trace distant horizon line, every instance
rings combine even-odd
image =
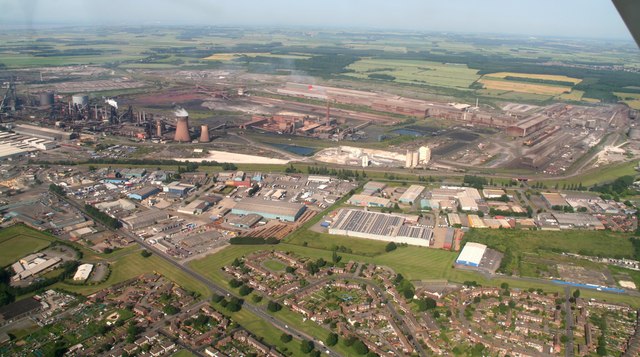
[[[42,30],[66,28],[94,28],[92,29],[127,27],[128,28],[212,28],[251,29],[290,29],[324,31],[346,31],[387,33],[396,32],[411,34],[443,34],[485,36],[497,36],[512,37],[522,39],[561,39],[582,40],[603,41],[612,40],[636,45],[630,34],[626,37],[583,37],[564,35],[534,34],[520,33],[476,32],[445,30],[412,29],[354,26],[353,27],[337,26],[301,25],[233,24],[198,24],[158,23],[158,22],[143,24],[137,23],[107,24],[65,23],[53,23],[40,23],[36,25],[18,24],[0,24],[0,29],[7,30],[20,30],[24,31],[33,30]]]

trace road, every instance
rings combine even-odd
[[[384,298],[385,296],[385,291],[381,289],[378,285],[373,283],[369,280],[358,277],[358,271],[353,274],[338,274],[320,279],[298,290],[298,294],[306,290],[314,288],[320,285],[326,284],[329,281],[343,279],[356,282],[370,286],[375,290],[379,297]],[[422,356],[426,356],[426,352],[420,343],[418,343],[416,337],[408,331],[410,330],[402,317],[397,311],[392,304],[385,304],[385,306],[389,311],[393,317],[396,323],[400,325],[400,329],[406,337],[412,337],[408,339],[416,351]]]
[[[234,296],[238,297],[234,292],[216,284],[187,266],[179,263],[166,254],[144,241],[124,228],[114,230],[109,227],[102,225],[103,227],[121,235],[126,236],[136,241],[140,245],[151,252],[162,258],[194,279],[206,286],[212,292],[216,294],[229,297]],[[242,308],[252,313],[263,320],[267,321],[281,330],[299,339],[305,339],[313,341],[316,347],[323,348],[321,349],[328,352],[327,356],[337,357],[342,355],[327,347],[321,347],[320,340],[316,337],[309,335],[302,331],[297,330],[277,319],[268,313],[266,309],[252,304],[245,301]],[[64,200],[88,216],[81,204],[74,200],[67,197],[60,197]],[[101,223],[96,221],[97,225]]]
[[[570,299],[572,297],[571,293],[571,289],[569,287],[565,287],[564,291],[565,295],[566,328],[566,333],[567,341],[565,347],[565,356],[568,357],[574,356],[573,335],[573,318]]]

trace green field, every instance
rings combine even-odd
[[[63,283],[56,284],[56,287],[62,288],[74,292],[87,295],[115,284],[138,276],[147,273],[155,272],[168,278],[181,286],[185,289],[190,291],[194,291],[205,297],[210,295],[208,288],[165,260],[155,255],[145,258],[140,255],[138,250],[133,250],[128,254],[118,256],[111,264],[111,274],[105,282],[95,285],[75,285]]]
[[[196,355],[187,350],[180,350],[172,355],[171,357],[195,357]]]
[[[263,263],[264,266],[270,270],[276,272],[285,270],[286,266],[285,264],[279,261],[275,260],[268,260]]]
[[[578,184],[582,183],[586,187],[592,186],[597,183],[600,184],[610,182],[622,176],[629,175],[636,175],[639,173],[634,168],[639,165],[636,161],[613,164],[590,170],[579,175],[567,179],[554,181],[555,180],[543,180],[550,187],[557,184],[561,187],[563,185]]]
[[[0,266],[4,267],[13,263],[24,256],[43,249],[50,245],[54,239],[49,236],[37,231],[21,225],[14,225],[14,226],[0,230]]]
[[[369,79],[369,75],[389,75],[395,77],[394,82],[416,84],[421,84],[438,87],[454,88],[460,90],[469,90],[469,86],[478,79],[477,70],[469,69],[466,65],[456,64],[447,64],[427,61],[405,60],[367,59],[362,59],[346,67],[356,72],[346,74],[357,78]]]

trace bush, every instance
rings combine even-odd
[[[216,294],[213,294],[212,299],[213,302],[216,303],[220,303],[224,298],[224,296]]]
[[[385,250],[386,252],[390,252],[397,249],[397,246],[395,242],[390,242],[386,245]]]
[[[254,289],[246,285],[242,285],[239,290],[239,294],[242,296],[245,296],[250,294],[253,290]]]
[[[361,355],[365,355],[369,352],[369,348],[360,340],[357,340],[353,345],[353,347],[357,354]]]
[[[338,335],[335,333],[330,333],[325,341],[325,344],[328,346],[333,346],[337,344],[338,340]]]
[[[301,351],[306,354],[310,353],[314,348],[314,345],[312,341],[307,340],[303,340],[301,343]]]
[[[140,254],[141,254],[142,257],[147,258],[151,256],[152,254],[152,253],[145,249],[143,249]]]
[[[293,338],[292,335],[284,333],[280,336],[280,340],[285,343],[286,343],[290,342]]]
[[[270,312],[277,312],[281,310],[282,308],[282,306],[278,303],[273,301],[269,301],[267,308]]]

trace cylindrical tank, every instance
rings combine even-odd
[[[89,103],[89,98],[87,94],[74,94],[72,97],[72,103],[73,105],[77,105],[79,107],[84,107],[88,105]]]
[[[50,91],[46,91],[48,92],[41,92],[39,95],[39,102],[41,107],[49,107],[53,105],[54,103],[54,93]]]

